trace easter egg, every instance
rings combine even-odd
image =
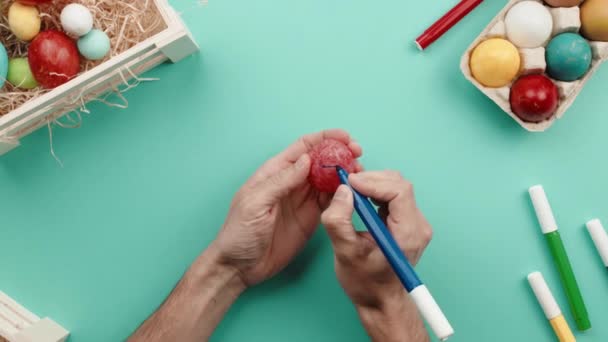
[[[354,156],[349,147],[340,141],[332,139],[327,139],[312,149],[309,154],[311,158],[311,167],[308,179],[310,184],[316,189],[321,192],[334,193],[340,185],[340,181],[335,168],[326,168],[322,166],[340,166],[350,173],[355,172],[355,161]]]
[[[7,78],[8,66],[8,57],[6,49],[3,44],[0,43],[0,87],[4,86],[6,78]]]
[[[53,30],[48,30],[40,33],[31,43],[28,50],[28,59],[31,70],[36,80],[45,88],[54,88],[67,82],[77,75],[80,69],[80,59],[76,45],[68,36],[61,32]]]
[[[61,13],[60,18],[61,24],[65,32],[72,36],[79,37],[86,35],[93,28],[93,18],[89,9],[81,4],[70,4],[65,6]]]
[[[34,77],[32,73],[27,58],[14,58],[9,61],[9,63],[7,79],[13,86],[24,89],[30,89],[34,88],[38,86],[38,84]]]
[[[501,87],[510,83],[517,75],[520,69],[521,59],[518,49],[511,43],[505,39],[493,38],[480,43],[473,51],[470,58],[470,67],[472,75],[478,82],[487,87]]]
[[[97,60],[102,59],[106,56],[110,49],[110,40],[108,36],[102,31],[94,29],[87,34],[79,39],[77,43],[78,48],[81,54],[86,58],[90,60]]]
[[[16,1],[10,6],[8,14],[8,21],[9,27],[15,36],[19,39],[26,41],[32,40],[40,31],[41,21],[38,9],[33,6],[25,5]]]
[[[582,3],[583,0],[545,0],[545,2],[551,6],[556,7],[572,7],[577,6]]]
[[[45,3],[49,3],[53,1],[54,0],[17,0],[17,2],[19,2],[23,4],[30,5],[36,5]]]
[[[557,80],[564,81],[574,81],[584,76],[590,68],[592,60],[592,50],[590,45],[586,39],[579,35],[574,33],[564,33],[554,37],[547,46],[546,51],[547,72],[549,76]]]
[[[581,30],[582,35],[591,40],[596,41],[608,41],[608,0],[586,0],[581,6],[581,21],[582,25]]]
[[[530,75],[519,78],[511,87],[510,102],[512,111],[522,120],[526,122],[536,123],[544,121],[550,118],[555,112],[559,103],[559,93],[556,85],[548,78],[542,75]]]
[[[507,13],[504,19],[507,36],[512,43],[521,48],[536,48],[542,46],[548,41],[552,34],[553,26],[553,19],[551,14],[547,7],[536,1],[523,1],[514,5]]]

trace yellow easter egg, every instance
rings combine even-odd
[[[492,38],[481,43],[472,51],[470,59],[470,68],[473,76],[478,82],[487,87],[497,88],[508,85],[518,75],[521,65],[521,58],[518,49],[510,42],[504,39],[496,38]]]
[[[582,25],[581,29],[582,35],[591,40],[608,42],[608,0],[586,0],[582,5],[580,10],[581,12],[581,19]]]
[[[38,9],[33,6],[24,5],[18,2],[14,2],[9,8],[8,21],[9,26],[14,35],[19,39],[26,41],[32,40],[40,31],[41,21]]]

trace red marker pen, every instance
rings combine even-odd
[[[424,50],[430,45],[446,33],[450,29],[467,15],[480,4],[484,0],[462,0],[453,8],[424,32],[421,36],[416,39],[415,43],[420,50]]]

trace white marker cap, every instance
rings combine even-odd
[[[425,285],[420,285],[411,291],[410,295],[415,303],[421,315],[429,325],[431,329],[440,341],[445,341],[454,334],[454,330],[438,305]]]
[[[586,225],[590,235],[602,259],[605,266],[608,267],[608,235],[606,231],[602,225],[599,219],[590,220]]]
[[[543,234],[551,233],[552,232],[557,231],[558,228],[549,203],[542,185],[535,185],[530,188],[529,192],[537,217],[542,230]]]
[[[527,278],[534,293],[544,312],[547,319],[551,320],[558,316],[562,314],[560,309],[556,301],[544,279],[540,272],[534,272],[529,274]]]

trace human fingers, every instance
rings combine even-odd
[[[398,173],[394,171],[368,171],[349,175],[349,181],[352,187],[364,195],[370,197],[377,203],[388,203],[388,209],[392,219],[398,222],[402,222],[408,218],[408,213],[415,208],[415,202],[412,184],[406,180]]]
[[[288,165],[293,163],[304,154],[310,152],[314,147],[322,142],[326,139],[335,139],[341,141],[346,144],[350,144],[350,136],[346,131],[338,129],[330,129],[306,135],[301,137],[281,152],[264,163],[245,184],[250,187],[262,182],[274,173]]]
[[[432,238],[432,230],[430,225],[416,206],[411,183],[403,179],[398,173],[390,171],[364,172],[360,174],[353,174],[349,179],[351,185],[364,195],[374,198],[379,203],[388,203],[379,207],[379,214],[390,230],[401,247],[415,264]]]
[[[325,227],[334,247],[334,251],[337,257],[343,257],[348,255],[357,241],[357,235],[352,223],[352,217],[354,209],[353,202],[353,195],[351,190],[345,185],[341,185],[337,190],[333,197],[329,206],[323,213],[321,217],[321,221]]]
[[[311,160],[309,154],[304,154],[293,164],[271,175],[265,180],[251,190],[265,205],[272,205],[285,196],[286,196],[293,190],[307,181],[308,174],[310,169]]]

